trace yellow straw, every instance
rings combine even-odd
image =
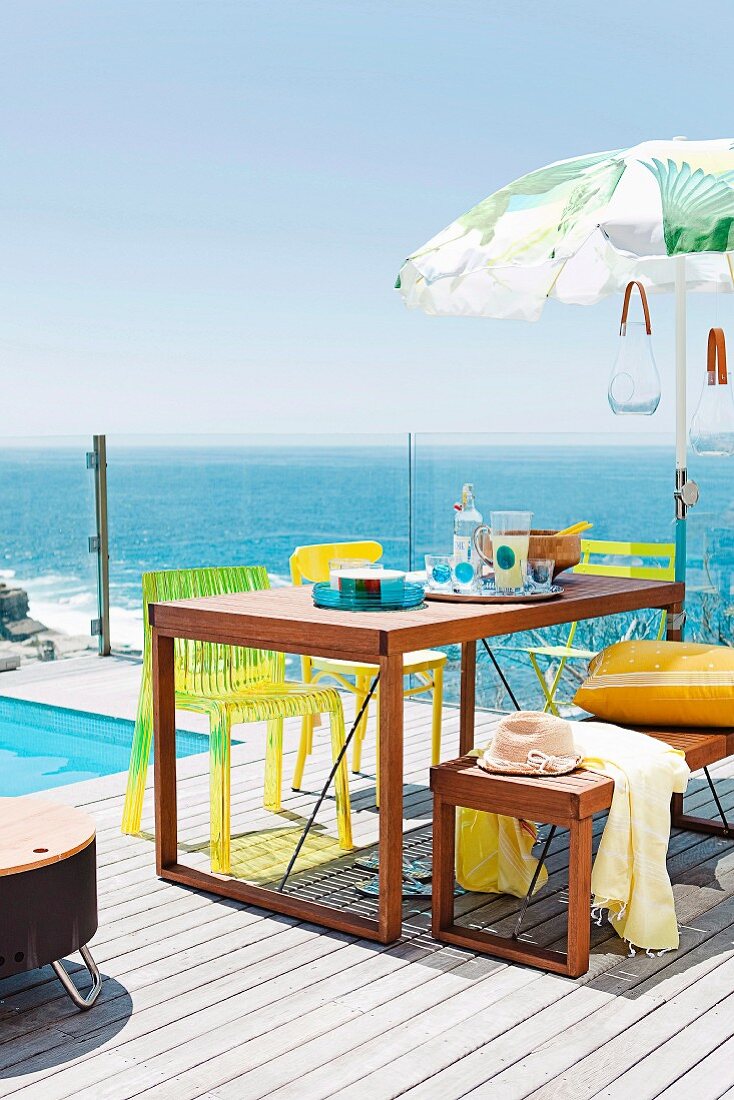
[[[580,521],[566,528],[556,532],[556,536],[578,534],[588,530],[593,527],[593,523],[586,521]]]

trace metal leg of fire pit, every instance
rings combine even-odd
[[[59,980],[70,998],[77,1008],[83,1011],[90,1009],[96,1001],[102,988],[102,979],[98,968],[86,944],[79,949],[82,958],[93,981],[92,987],[85,997],[80,993],[63,965],[61,961],[55,961],[51,964]]]

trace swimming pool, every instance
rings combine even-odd
[[[134,725],[132,721],[0,696],[0,796],[21,795],[127,770]],[[183,757],[208,751],[208,736],[179,730],[176,740],[177,757]]]

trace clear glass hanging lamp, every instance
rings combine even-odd
[[[727,370],[725,334],[721,328],[711,328],[708,338],[706,375],[698,405],[691,421],[690,440],[692,448],[697,455],[734,456],[734,399]]]
[[[656,365],[652,348],[650,315],[646,292],[641,282],[631,281],[626,285],[620,327],[620,347],[612,369],[608,389],[608,398],[610,406],[615,415],[652,415],[657,409],[661,395],[660,379]],[[633,287],[638,287],[645,319],[644,322],[628,322],[628,314]]]

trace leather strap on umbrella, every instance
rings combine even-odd
[[[635,280],[628,283],[625,290],[623,305],[620,326],[620,336],[625,333],[630,303],[632,291],[634,287],[638,288],[644,313],[646,330],[647,335],[651,335],[651,323],[648,302],[646,292],[642,283]]]
[[[708,337],[707,362],[708,385],[715,385],[717,381],[717,362],[718,364],[718,384],[726,385],[728,379],[726,357],[726,347],[724,331],[720,328],[711,328]]]

